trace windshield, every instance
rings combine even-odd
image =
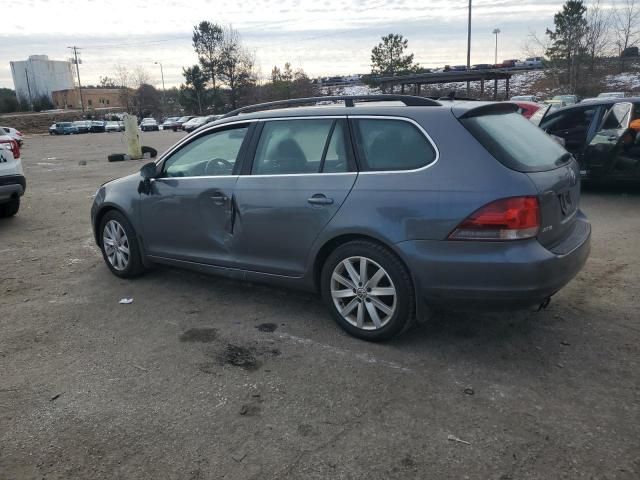
[[[535,125],[518,113],[510,113],[506,114],[493,114],[477,116],[463,119],[462,123],[479,142],[501,163],[511,169],[523,172],[534,172],[551,170],[569,161],[571,157],[566,150]]]

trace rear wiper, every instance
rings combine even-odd
[[[567,152],[564,154],[555,161],[555,165],[558,166],[560,166],[564,164],[573,158],[572,154],[568,152]]]

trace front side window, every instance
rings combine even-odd
[[[215,132],[198,137],[173,154],[165,161],[163,169],[165,177],[223,176],[232,175],[245,137],[248,131],[248,126],[239,127]]]
[[[270,120],[265,123],[257,146],[251,174],[256,175],[271,175],[326,173],[347,172],[349,167],[348,161],[347,134],[345,120],[323,119]]]
[[[378,171],[411,170],[426,166],[434,162],[436,158],[436,152],[434,148],[421,131],[413,124],[403,120],[383,119],[358,119],[354,121],[359,154],[365,170]]]

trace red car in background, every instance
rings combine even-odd
[[[524,117],[528,119],[536,112],[540,109],[542,105],[534,102],[524,101],[516,101],[512,103],[515,103],[519,108],[518,112],[524,116]]]

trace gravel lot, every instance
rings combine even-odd
[[[110,274],[93,242],[88,214],[94,192],[102,182],[137,170],[143,162],[107,163],[106,154],[126,150],[119,133],[28,138],[22,154],[29,187],[18,217],[0,222],[0,479],[99,479],[193,479],[244,478],[421,479],[460,478],[479,479],[640,478],[640,254],[640,191],[600,190],[583,194],[583,206],[594,228],[592,255],[583,273],[555,297],[546,311],[505,314],[440,314],[431,322],[388,344],[369,344],[349,337],[334,324],[318,299],[311,295],[225,280],[162,267],[135,281],[123,281]],[[143,143],[163,150],[181,137],[180,132],[143,133]],[[117,304],[122,297],[135,298],[132,305]]]

